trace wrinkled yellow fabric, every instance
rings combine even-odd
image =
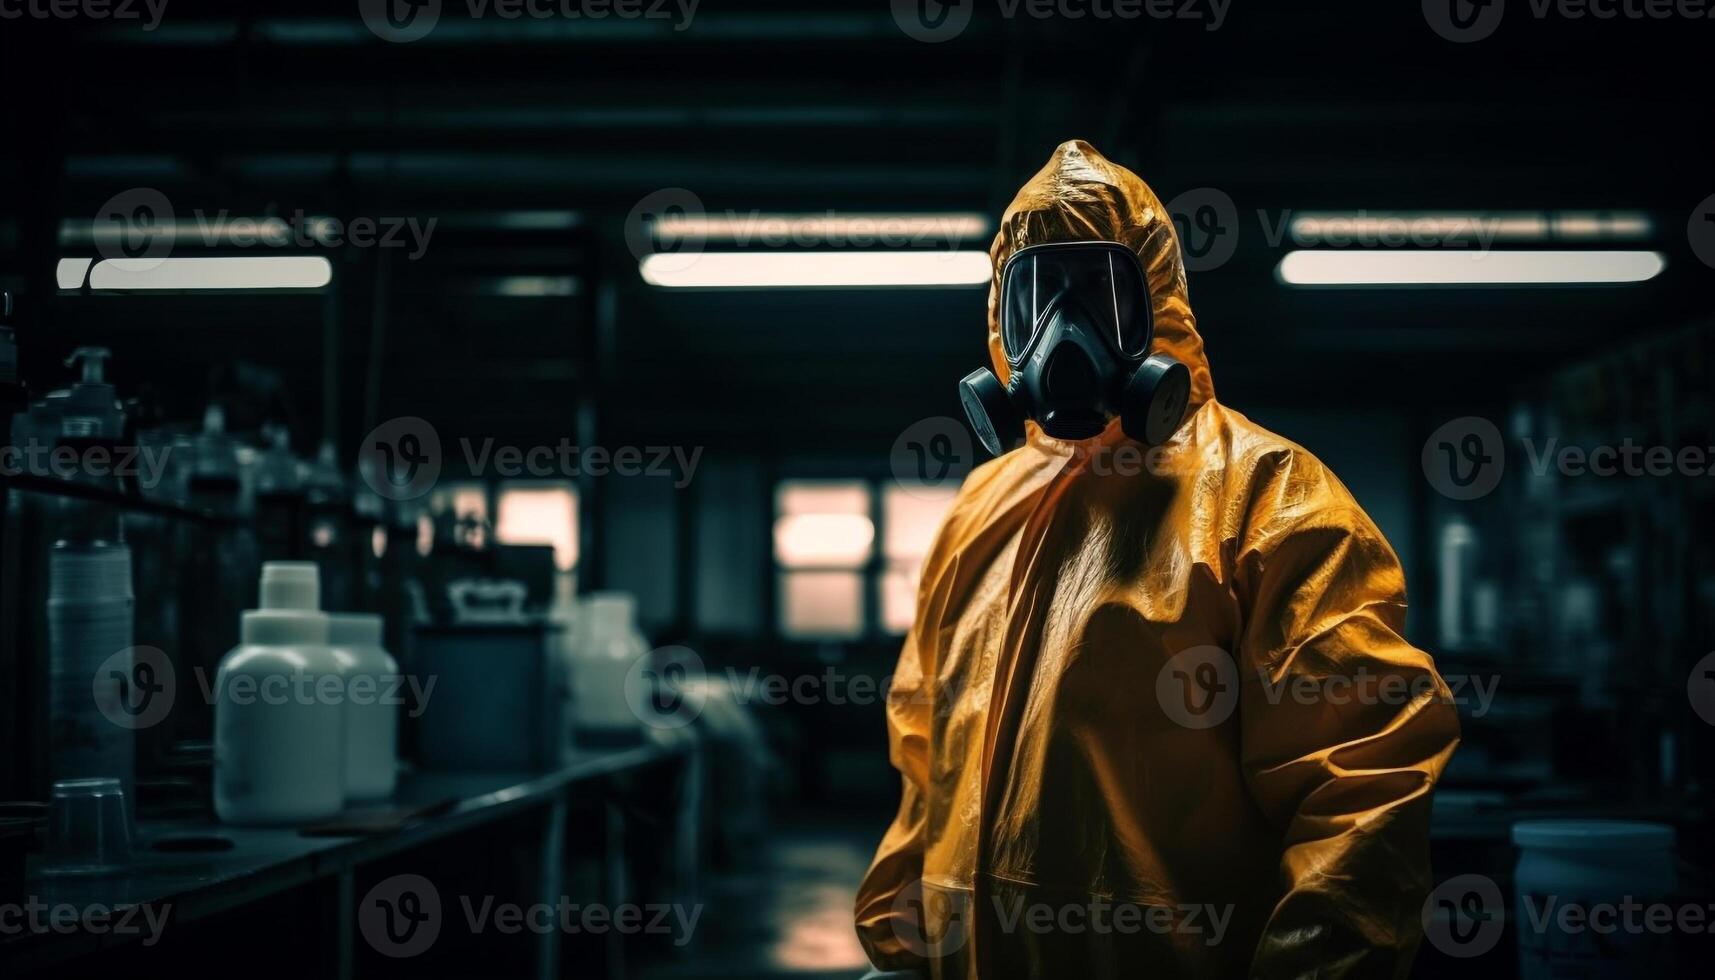
[[[1194,386],[1186,424],[1147,464],[1114,425],[1094,441],[1056,442],[1031,423],[1025,445],[980,467],[965,481],[924,566],[916,618],[902,651],[887,708],[892,762],[902,775],[903,800],[856,898],[858,935],[876,966],[959,978],[1242,977],[1403,977],[1421,936],[1420,913],[1427,892],[1430,791],[1458,743],[1457,711],[1429,656],[1401,639],[1406,609],[1403,574],[1390,545],[1336,477],[1309,453],[1219,403],[1190,305],[1173,221],[1146,183],[1079,140],[1062,145],[1008,207],[993,245],[988,337],[994,368],[1005,378],[996,311],[999,271],[1014,250],[1048,241],[1115,240],[1135,250],[1147,271],[1155,321],[1154,352],[1171,354],[1190,368]],[[1227,651],[1236,667],[1238,702],[1227,721],[1202,730],[1177,723],[1156,692],[1163,666],[1180,651],[1207,645]],[[1101,907],[1103,903],[1225,911],[1226,929],[1161,928],[1025,927],[1019,909]],[[968,937],[924,955],[918,888],[963,918]],[[1389,678],[1392,697],[1357,698],[1333,681]],[[1348,695],[1338,699],[1281,694],[1292,683]]]

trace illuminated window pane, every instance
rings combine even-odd
[[[915,565],[908,567],[893,567],[883,573],[880,592],[883,629],[890,633],[901,634],[908,632],[914,621],[920,566]]]
[[[923,485],[889,485],[886,490],[883,501],[885,534],[884,554],[890,561],[919,559],[927,554],[934,537],[952,504],[957,491],[955,487],[934,487]]]
[[[870,490],[865,484],[852,482],[826,483],[799,481],[782,484],[777,494],[778,517],[774,526],[775,557],[787,568],[861,569],[872,558],[876,530],[870,518]]]
[[[874,528],[869,518],[850,514],[801,514],[784,516],[777,520],[775,528],[776,557],[781,564],[791,568],[860,568],[869,560],[874,540]]]
[[[956,495],[956,487],[894,484],[887,487],[883,500],[885,531],[883,550],[888,565],[881,578],[880,594],[882,627],[888,632],[898,634],[908,631],[914,620],[919,578],[923,560]]]
[[[553,545],[556,564],[561,571],[568,571],[576,566],[578,555],[577,511],[575,492],[566,486],[507,486],[500,491],[497,507],[496,538],[503,544],[530,545]]]
[[[777,511],[783,515],[814,513],[819,514],[838,513],[868,516],[870,509],[870,488],[863,483],[852,481],[788,481],[781,484],[777,492]]]
[[[444,486],[435,490],[430,498],[430,512],[437,513],[451,511],[457,516],[463,518],[469,517],[484,522],[488,520],[487,494],[483,485],[479,483],[464,483]]]
[[[858,572],[799,571],[782,573],[781,582],[780,624],[782,632],[788,636],[804,638],[851,638],[863,634],[863,608],[864,576]]]

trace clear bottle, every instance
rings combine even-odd
[[[331,614],[329,642],[342,665],[344,678],[345,710],[344,788],[348,799],[372,799],[390,797],[396,786],[400,688],[397,662],[383,647],[383,619],[377,614]]]
[[[49,650],[50,765],[54,779],[117,778],[127,801],[132,799],[135,766],[134,729],[125,723],[137,701],[131,657],[134,628],[133,558],[125,540],[119,511],[109,503],[68,496],[56,500],[54,542],[49,554],[49,586],[46,606]],[[116,494],[120,483],[96,451],[112,453],[121,443],[126,420],[112,385],[105,380],[106,348],[78,348],[65,363],[80,370],[80,381],[48,396],[34,431],[49,440],[57,460],[63,449],[75,463],[69,468],[53,464],[52,475],[64,481]]]
[[[307,562],[268,562],[261,571],[260,608],[242,613],[241,642],[222,659],[216,678],[214,803],[218,817],[229,824],[291,825],[329,818],[344,807],[345,676],[340,658],[329,644],[329,616],[319,610],[320,593],[317,566]]]

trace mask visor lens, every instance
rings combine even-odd
[[[1123,357],[1138,357],[1146,353],[1150,338],[1150,315],[1147,291],[1134,257],[1119,245],[1094,244],[1086,246],[1046,247],[1039,252],[1020,253],[1007,267],[1001,306],[1001,335],[1006,355],[1015,362],[1022,360],[1052,311],[1071,304],[1080,319],[1107,338]]]

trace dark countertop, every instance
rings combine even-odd
[[[94,876],[51,876],[39,874],[40,858],[31,859],[25,894],[45,906],[170,906],[173,923],[185,923],[315,881],[342,874],[362,864],[550,802],[568,787],[680,757],[696,744],[693,737],[680,737],[603,751],[579,751],[558,769],[536,773],[470,773],[422,772],[403,774],[393,799],[348,809],[341,820],[435,806],[430,814],[384,832],[310,836],[295,828],[259,828],[228,826],[205,819],[138,822],[131,864],[122,871]],[[101,937],[23,931],[13,935],[0,935],[0,953],[6,958],[37,953],[42,945],[93,941],[102,946]],[[155,841],[216,836],[233,842],[231,849],[190,852],[156,850]]]

